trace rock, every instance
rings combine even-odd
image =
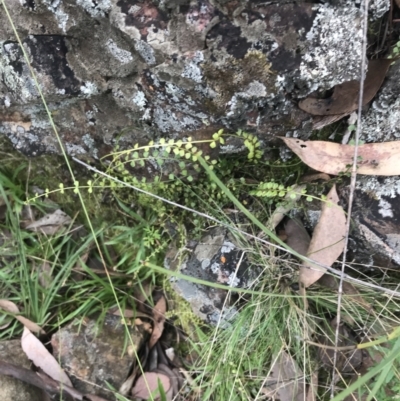
[[[171,249],[167,255],[165,261],[166,268],[176,269],[183,274],[212,283],[222,284],[233,287],[246,288],[250,286],[259,271],[255,266],[250,266],[244,252],[235,244],[235,240],[228,234],[226,229],[219,226],[210,230],[199,242],[194,245],[192,254],[176,266],[177,255],[183,250]],[[222,327],[227,327],[237,312],[236,306],[232,306],[235,298],[234,293],[227,299],[228,291],[176,278],[171,279],[172,286],[185,300],[189,302],[195,315],[199,317],[206,322],[214,325],[218,324]]]
[[[362,264],[368,271],[373,272],[379,266],[387,268],[400,266],[400,181],[398,176],[387,177],[367,176],[358,175],[352,217],[354,223],[351,238],[349,259]],[[400,123],[400,100],[399,96],[400,90],[400,63],[396,62],[389,70],[387,78],[377,96],[362,118],[361,140],[368,142],[376,142],[399,141],[398,127]],[[347,203],[349,189],[346,185],[342,187],[342,197]]]
[[[75,388],[85,394],[95,394],[109,399],[113,395],[107,388],[106,382],[118,390],[127,377],[135,357],[130,342],[126,342],[126,329],[121,323],[121,317],[113,315],[106,314],[103,324],[99,326],[95,320],[87,319],[82,323],[76,320],[53,335],[51,341],[54,356],[69,376]],[[143,345],[148,333],[134,325],[129,330],[136,352]],[[128,348],[124,353],[126,343]]]
[[[110,153],[117,142],[125,149],[138,142],[165,137],[178,138],[189,134],[195,139],[207,128],[216,130],[223,126],[231,130],[244,129],[257,133],[266,143],[278,135],[309,136],[311,124],[309,116],[297,108],[296,101],[317,88],[324,89],[359,76],[360,48],[360,12],[353,0],[343,0],[332,3],[294,2],[214,1],[173,0],[160,2],[123,0],[85,0],[54,2],[47,0],[6,0],[7,5],[32,67],[39,81],[64,147],[69,155],[96,159]],[[0,71],[2,75],[0,86],[0,133],[6,136],[18,150],[29,156],[60,152],[60,147],[6,15],[2,13],[0,17]],[[387,11],[387,2],[376,0],[370,5],[375,19]],[[235,151],[235,146],[228,142],[224,151]]]
[[[28,384],[16,379],[6,376],[0,374],[0,379],[1,399],[5,401],[42,401],[44,397],[43,391],[34,386]],[[8,362],[20,367],[29,368],[31,367],[31,363],[26,356],[21,347],[21,340],[11,340],[9,341],[0,341],[0,359]]]

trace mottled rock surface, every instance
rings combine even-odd
[[[111,392],[107,390],[106,381],[118,390],[127,377],[135,356],[132,345],[128,339],[125,327],[121,323],[121,317],[107,314],[102,325],[98,325],[95,320],[86,319],[82,324],[76,320],[53,335],[51,341],[54,356],[69,376],[75,388],[86,394],[95,394],[110,399]],[[144,344],[146,334],[145,330],[139,330],[137,326],[133,326],[129,330],[136,352]]]
[[[186,275],[213,283],[221,284],[236,288],[245,288],[249,287],[260,271],[254,266],[250,266],[245,253],[236,243],[223,227],[217,227],[210,230],[199,242],[195,244],[190,255],[180,262],[178,255],[185,250],[172,249],[167,255],[165,261],[166,267],[180,272]],[[237,311],[234,305],[235,293],[228,297],[228,291],[176,278],[171,279],[172,286],[191,306],[194,313],[203,320],[211,324],[226,327]]]
[[[24,47],[25,52],[36,75],[67,153],[71,155],[98,158],[110,152],[117,141],[125,148],[148,138],[185,136],[190,130],[192,137],[201,136],[204,129],[224,126],[230,129],[244,129],[255,132],[266,141],[277,135],[294,135],[306,137],[310,134],[309,117],[296,107],[297,100],[318,88],[327,89],[334,85],[359,76],[360,50],[360,13],[357,1],[345,0],[317,4],[313,2],[284,2],[184,0],[153,1],[147,0],[19,0],[5,0]],[[0,16],[0,121],[0,133],[7,136],[16,148],[30,156],[48,152],[59,152],[60,148],[25,59],[4,12]],[[375,0],[371,5],[373,19],[381,16],[387,9],[389,1]],[[228,143],[225,150],[231,150]]]
[[[19,380],[6,376],[0,375],[0,395],[2,400],[7,401],[42,401],[44,396],[43,392],[36,387],[25,383]],[[31,367],[31,363],[26,356],[21,347],[21,340],[11,340],[9,341],[0,341],[0,359],[8,362],[17,366],[29,369]]]

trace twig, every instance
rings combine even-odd
[[[0,375],[4,375],[9,376],[30,384],[47,392],[53,395],[58,395],[67,394],[75,400],[82,400],[86,397],[91,397],[97,401],[109,401],[104,398],[97,396],[87,395],[69,386],[52,379],[44,373],[35,372],[25,368],[17,366],[7,362],[0,360]]]
[[[339,331],[341,316],[341,307],[343,292],[344,270],[345,270],[351,219],[353,201],[357,176],[358,150],[362,121],[362,109],[364,89],[367,44],[368,22],[368,12],[369,0],[364,0],[362,9],[363,13],[362,26],[363,31],[362,46],[361,72],[360,75],[360,87],[358,105],[357,127],[355,135],[355,141],[353,161],[351,175],[350,189],[347,214],[346,230],[343,254],[338,291],[338,297],[336,323],[335,336],[335,347],[338,347],[339,337]],[[333,357],[333,364],[331,386],[331,398],[334,398],[337,355],[338,357],[337,349],[335,349]]]

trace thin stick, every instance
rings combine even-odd
[[[362,19],[363,23],[362,54],[360,80],[360,87],[358,105],[357,129],[355,135],[355,141],[353,161],[351,175],[350,189],[347,216],[345,240],[340,276],[338,291],[338,297],[335,334],[335,347],[338,347],[339,337],[339,331],[341,316],[341,308],[343,292],[343,288],[344,272],[346,264],[346,258],[347,254],[350,229],[351,216],[357,175],[358,149],[362,122],[362,108],[364,89],[367,43],[368,19],[368,12],[369,0],[364,0],[362,10],[364,14]],[[338,354],[337,349],[335,349],[333,357],[333,362],[331,386],[331,392],[330,397],[334,398],[335,386],[336,366]]]

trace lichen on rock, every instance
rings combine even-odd
[[[361,17],[362,15],[359,9],[353,1],[351,0],[338,3],[341,5],[334,5],[327,3],[320,5],[311,29],[306,35],[307,39],[306,50],[300,68],[300,81],[303,82],[305,87],[301,94],[305,95],[317,89],[329,89],[338,84],[355,79],[359,79],[360,75],[362,40]]]

